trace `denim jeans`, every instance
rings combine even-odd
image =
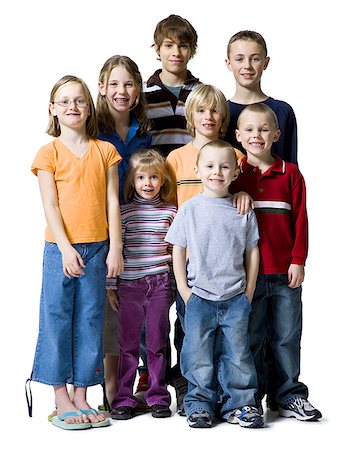
[[[46,384],[56,386],[71,384],[78,387],[85,387],[103,383],[103,333],[106,277],[106,259],[108,251],[108,241],[103,241],[98,243],[74,244],[74,248],[79,252],[85,263],[84,275],[68,278],[64,275],[62,267],[62,256],[56,244],[48,242],[45,243],[43,262],[43,277],[40,306],[39,332],[31,379]]]
[[[276,401],[281,404],[293,395],[297,395],[307,398],[308,394],[307,386],[298,381],[300,370],[300,346],[302,326],[302,314],[301,287],[293,289],[288,287],[288,279],[286,274],[270,274],[268,275],[259,275],[253,301],[249,327],[251,348],[257,370],[258,382],[257,404],[260,404],[267,388],[267,375],[264,354],[264,344],[268,334],[270,346],[273,354],[274,366],[273,387]]]
[[[170,405],[171,399],[165,381],[167,339],[169,332],[169,312],[171,301],[171,292],[168,272],[144,277],[133,281],[120,280],[118,289],[120,301],[119,310],[119,341],[120,353],[118,375],[118,392],[112,404],[113,407],[124,406],[136,406],[138,402],[133,393],[133,386],[138,365],[140,341],[142,326],[145,321],[147,362],[149,376],[147,391],[145,395],[145,400],[149,406],[156,404]]]
[[[186,306],[185,317],[185,335],[181,355],[181,366],[183,375],[188,381],[188,392],[183,400],[187,417],[197,410],[205,410],[212,416],[215,412],[215,406],[221,393],[221,416],[226,419],[234,409],[249,405],[255,405],[255,395],[257,388],[257,378],[252,355],[249,348],[248,325],[251,306],[246,296],[242,293],[228,300],[222,301],[209,301],[192,294]]]

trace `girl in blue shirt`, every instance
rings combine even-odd
[[[119,196],[120,204],[124,203],[123,189],[131,155],[140,149],[147,149],[151,147],[152,136],[149,132],[151,125],[145,111],[146,102],[142,89],[142,78],[136,63],[126,56],[116,55],[109,58],[104,64],[100,72],[98,84],[97,110],[99,134],[99,139],[111,142],[120,153],[122,160],[118,167],[119,179]],[[107,289],[107,299],[105,317],[104,342],[105,360],[104,358],[105,378],[104,401],[105,409],[111,409],[110,405],[117,392],[117,377],[119,348],[118,347],[117,300],[112,291]]]

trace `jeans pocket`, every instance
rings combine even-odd
[[[251,310],[251,308],[252,300],[251,302],[245,293],[243,293],[242,296],[244,298],[248,305]]]
[[[185,308],[187,308],[192,300],[193,300],[194,296],[194,295],[192,292],[190,296],[187,301],[186,303],[184,300],[183,300],[185,304]]]

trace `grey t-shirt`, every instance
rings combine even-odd
[[[210,198],[200,193],[184,203],[178,212],[165,238],[166,241],[188,250],[188,283],[193,293],[207,300],[227,300],[244,291],[246,286],[246,275],[244,265],[244,253],[246,249],[257,246],[259,237],[257,222],[253,209],[244,215],[238,214],[237,209],[233,206],[231,197],[219,198]]]

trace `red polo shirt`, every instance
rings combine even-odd
[[[255,211],[258,222],[260,238],[259,242],[260,254],[260,274],[287,273],[290,264],[305,265],[308,249],[308,224],[306,206],[306,191],[304,178],[296,165],[286,162],[275,156],[274,163],[263,175],[258,167],[249,164],[245,156],[242,161],[240,167],[241,172],[237,180],[231,184],[230,192],[234,194],[240,191],[245,191],[252,197],[255,203]]]

